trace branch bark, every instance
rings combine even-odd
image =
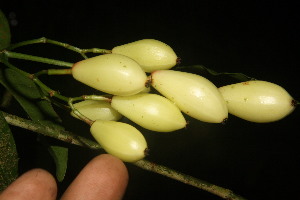
[[[71,132],[60,129],[51,128],[51,127],[29,120],[13,115],[3,112],[2,112],[4,117],[9,124],[15,126],[29,130],[47,136],[69,143],[93,149],[101,149],[101,147],[98,143],[83,137],[77,135]]]
[[[211,193],[224,199],[231,200],[246,200],[246,199],[234,193],[230,190],[207,182],[177,171],[162,165],[157,164],[144,159],[131,164],[133,164],[145,170],[153,172],[170,178],[189,185],[193,186]],[[67,142],[73,144],[94,149],[101,149],[101,146],[97,143],[93,141],[83,137],[78,136],[73,133],[64,130],[56,129],[43,125],[42,124],[13,115],[1,111],[3,115],[7,122],[11,125],[26,129],[47,136],[55,138],[59,140]]]

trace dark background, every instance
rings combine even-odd
[[[182,60],[182,65],[200,64],[220,72],[242,72],[252,77],[276,83],[282,86],[296,99],[300,99],[298,74],[299,70],[299,5],[288,1],[243,1],[243,3],[235,3],[211,1],[161,1],[157,3],[150,1],[135,3],[124,1],[98,1],[92,2],[84,1],[22,1],[10,0],[0,6],[11,22],[12,42],[45,37],[74,45],[81,48],[90,48],[94,47],[110,49],[115,46],[146,38],[158,39],[170,45]],[[289,116],[278,122],[267,124],[255,124],[230,116],[226,125],[207,124],[190,119],[189,127],[181,131],[166,134],[143,131],[151,149],[150,160],[207,181],[230,189],[248,199],[289,199],[298,194],[299,148],[299,108]],[[140,169],[130,164],[127,164],[130,175],[130,180],[124,199],[215,199],[219,198],[206,192]],[[39,165],[50,169],[53,164],[49,161],[47,166],[36,161],[37,158],[44,158],[45,153],[38,143],[31,144],[37,138],[33,133],[25,133],[15,135],[20,157],[20,173]],[[99,153],[79,147],[70,146],[69,168],[64,182],[60,184],[60,192],[62,192],[85,164],[94,156]],[[19,49],[23,52],[73,62],[82,59],[77,55],[50,45],[39,45]],[[53,88],[59,90],[67,96],[86,94],[93,91],[65,77],[50,77],[43,80]],[[81,125],[62,111],[57,111],[62,115],[67,130],[88,132],[88,127]],[[207,75],[218,87],[225,83]],[[26,71],[34,70],[36,65],[31,63],[33,67]]]

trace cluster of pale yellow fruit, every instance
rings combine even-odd
[[[270,82],[254,80],[225,86],[218,88],[209,80],[199,75],[185,72],[170,70],[178,62],[178,57],[170,46],[157,40],[145,39],[112,48],[111,54],[101,55],[77,62],[72,68],[72,74],[75,79],[91,87],[111,95],[107,101],[85,100],[73,105],[81,114],[94,121],[91,126],[91,133],[104,150],[126,162],[134,162],[144,158],[148,148],[146,140],[140,131],[131,125],[117,121],[123,116],[144,128],[158,132],[170,132],[184,128],[187,123],[182,113],[204,122],[213,123],[221,123],[227,120],[228,113],[252,122],[264,123],[276,121],[286,116],[294,110],[295,102],[286,90],[279,86]],[[150,92],[150,86],[156,89],[161,95]]]

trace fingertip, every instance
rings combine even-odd
[[[109,183],[114,181],[113,180],[117,181],[114,183],[119,183],[119,181],[121,181],[127,185],[129,176],[128,175],[128,171],[123,161],[122,161],[118,158],[109,154],[102,154],[98,156],[97,156],[89,162],[88,167],[91,171],[89,172],[92,173],[92,174],[102,176],[103,179],[107,177]]]
[[[107,180],[105,180],[109,183],[113,181],[111,180],[118,179],[114,181],[121,181],[127,184],[128,182],[128,171],[123,161],[122,161],[118,158],[109,154],[102,154],[98,156],[97,156],[91,160],[85,168],[86,168],[87,173],[93,174],[93,178],[94,176],[97,182],[96,176],[98,179],[101,175],[101,179],[103,179],[107,178]]]
[[[93,165],[97,165],[101,164],[104,167],[108,167],[112,168],[109,170],[114,170],[116,169],[117,174],[128,179],[128,171],[123,161],[116,157],[109,154],[102,154],[98,156],[97,155],[94,159],[93,158],[89,164]]]
[[[97,156],[90,161],[79,174],[66,191],[62,197],[63,200],[70,200],[83,199],[87,200],[98,199],[108,200],[115,199],[120,199],[122,198],[128,183],[128,172],[126,167],[124,163],[119,159],[111,155],[107,154],[104,154]]]
[[[56,199],[57,191],[57,187],[56,182],[54,178],[50,173],[45,170],[41,169],[32,169],[22,175],[10,185],[2,192],[0,196],[0,200],[9,200],[7,199],[22,200],[38,200],[42,199],[47,200],[54,200]]]

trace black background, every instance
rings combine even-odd
[[[12,0],[0,6],[11,22],[12,43],[43,37],[69,43],[80,48],[90,48],[94,47],[110,49],[115,46],[146,38],[158,39],[170,45],[182,60],[182,65],[200,64],[220,72],[242,72],[252,77],[276,83],[282,86],[296,99],[300,99],[298,74],[299,70],[299,4],[283,1],[243,1],[243,3],[230,3],[226,1],[163,1],[156,3],[152,1],[143,1],[136,3],[125,1],[75,1],[20,1]],[[151,149],[150,160],[207,181],[230,189],[248,199],[288,199],[294,197],[299,187],[298,180],[299,160],[299,107],[295,112],[279,122],[267,124],[255,124],[230,116],[226,125],[207,124],[190,119],[189,127],[181,131],[166,134],[143,131]],[[130,179],[124,199],[220,199],[220,198],[195,188],[143,170],[127,163]],[[43,166],[50,169],[53,164],[49,160],[47,165],[36,162],[36,158],[44,158],[45,152],[31,143],[35,138],[34,134],[26,133],[15,135],[20,155],[20,173],[34,167]],[[69,168],[64,182],[59,184],[61,193],[79,171],[97,152],[78,147],[70,146]],[[77,55],[50,45],[39,45],[19,49],[23,52],[74,62],[81,58]],[[93,91],[65,77],[46,77],[44,81],[67,96],[85,94]],[[62,111],[57,111],[62,115],[67,130],[88,132],[88,127],[81,125]],[[216,80],[208,75],[220,87],[223,82]],[[35,70],[36,64],[30,63],[34,66],[26,71]]]

